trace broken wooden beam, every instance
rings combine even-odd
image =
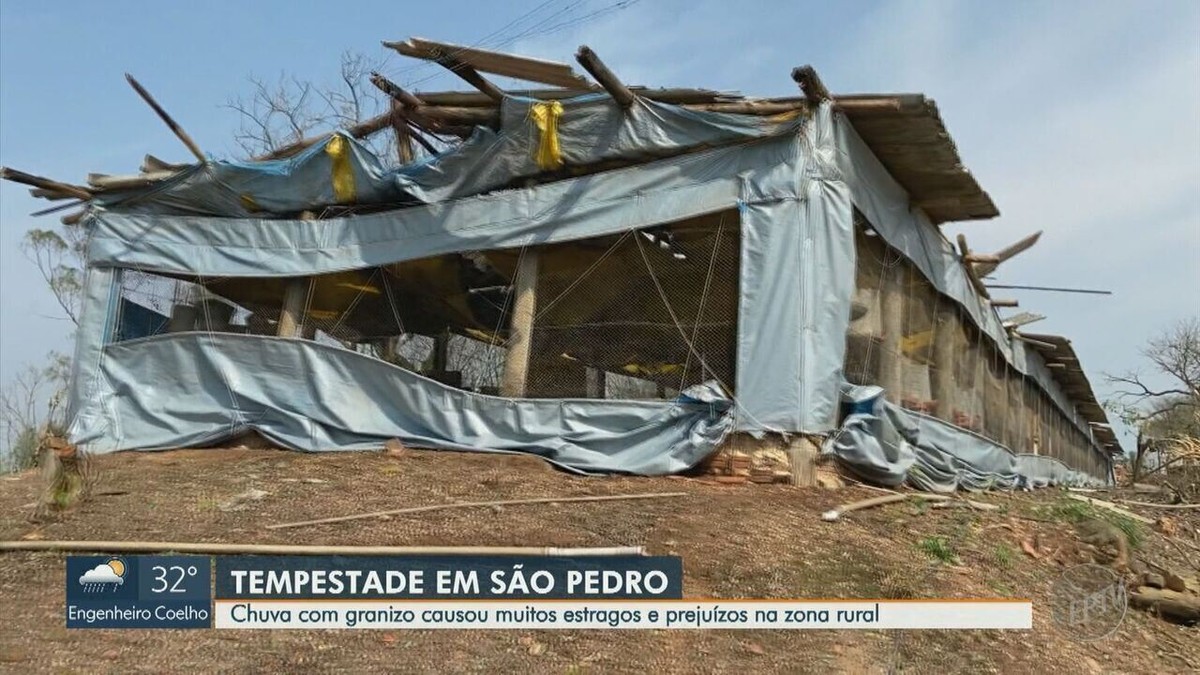
[[[576,54],[576,59],[580,64],[622,107],[627,108],[632,105],[635,97],[628,87],[609,69],[588,45],[581,45]]]
[[[814,102],[832,101],[833,97],[823,83],[811,65],[804,65],[793,70],[791,74],[792,78],[800,87],[806,98]]]
[[[403,55],[435,62],[439,55],[451,54],[458,60],[471,66],[478,71],[570,89],[590,89],[590,83],[584,78],[575,73],[568,64],[492,51],[449,43],[437,42],[417,37],[411,37],[407,41],[399,42],[383,41],[383,46],[394,50]]]
[[[290,157],[317,143],[327,140],[334,132],[327,132],[316,136],[300,139],[253,158],[253,161],[266,161]],[[359,139],[364,138],[390,126],[395,113],[393,109],[349,127],[345,131],[353,137]]]
[[[1039,321],[1044,320],[1046,316],[1028,312],[1021,312],[1021,313],[1002,319],[1002,324],[1005,329],[1013,329]]]
[[[536,288],[539,271],[539,251],[535,248],[525,248],[519,258],[514,281],[514,300],[510,322],[509,341],[504,363],[501,384],[501,395],[510,398],[520,398],[525,397],[532,343],[532,334],[537,302]]]
[[[985,263],[998,263],[999,259],[997,256],[984,254],[970,253],[963,258],[965,262],[974,264]]]
[[[166,171],[177,172],[185,169],[192,165],[167,162],[151,154],[145,154],[139,170],[144,173],[152,173],[160,171]]]
[[[979,294],[985,299],[990,299],[990,292],[976,273],[974,265],[966,261],[972,255],[965,236],[962,232],[957,235],[957,243],[960,254],[964,262],[964,269],[969,280]]]
[[[1017,299],[997,299],[989,298],[988,301],[993,307],[1017,307],[1019,303]]]
[[[470,65],[461,61],[450,54],[445,54],[437,59],[438,63],[452,72],[495,102],[502,102],[505,96],[504,92],[484,77]]]
[[[177,174],[173,171],[157,171],[135,175],[127,175],[123,176],[93,173],[89,173],[87,177],[88,184],[92,187],[101,190],[119,190],[146,187],[170,178]]]
[[[423,105],[420,99],[398,85],[388,79],[377,72],[372,72],[369,78],[370,82],[384,93],[393,99],[401,103],[406,112],[419,110]]]
[[[994,262],[982,262],[977,268],[977,273],[981,278],[990,274],[1002,263],[1031,248],[1040,238],[1042,231],[1039,231],[1018,241],[1013,244],[1002,249],[993,254],[996,259]]]
[[[125,76],[128,82],[135,91],[154,111],[197,159],[201,164],[206,163],[207,159],[193,140],[182,128],[158,103],[142,85],[130,74],[126,72]]]
[[[0,179],[7,180],[26,185],[46,191],[65,195],[86,201],[91,200],[93,196],[91,191],[81,186],[64,183],[36,175],[30,174],[6,167],[0,167]]]

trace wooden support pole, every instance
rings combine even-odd
[[[539,252],[534,248],[528,248],[521,254],[514,281],[514,300],[511,319],[508,345],[500,391],[503,396],[513,398],[524,397],[528,375],[532,341],[532,332],[537,301],[536,292],[539,263]]]
[[[125,76],[128,82],[138,95],[145,101],[197,159],[202,164],[207,162],[207,158],[192,139],[158,103],[142,85],[127,72]]]
[[[884,388],[887,399],[899,405],[903,395],[903,358],[901,352],[905,299],[903,275],[905,266],[898,264],[891,267],[885,267],[881,276],[880,301],[882,342],[879,357],[879,385]]]
[[[436,59],[438,63],[452,72],[496,102],[502,102],[505,96],[504,92],[480,74],[476,69],[449,53],[443,53]]]
[[[958,398],[955,374],[955,361],[957,356],[956,337],[960,330],[956,309],[952,307],[939,307],[936,317],[936,323],[933,340],[933,369],[931,381],[931,394],[936,403],[936,413],[938,418],[954,424],[953,408]]]
[[[307,300],[310,283],[308,279],[303,277],[287,280],[280,316],[277,327],[277,335],[281,337],[300,337],[303,323],[304,310]]]
[[[286,283],[284,296],[277,328],[277,335],[281,337],[303,337],[305,313],[312,284],[310,279],[305,277],[290,278]],[[299,220],[306,221],[315,220],[315,214],[309,211],[304,211]]]
[[[813,487],[818,485],[817,472],[817,461],[819,457],[821,444],[819,437],[798,435],[789,444],[787,450],[791,474],[791,484],[806,487]]]
[[[581,45],[576,54],[576,59],[585,70],[623,107],[627,108],[633,103],[635,96],[628,87],[619,80],[587,45]]]
[[[806,98],[813,102],[831,101],[833,97],[810,64],[793,69],[791,77],[800,87]]]
[[[27,185],[52,193],[60,194],[86,201],[92,199],[92,193],[84,187],[60,182],[39,176],[26,173],[6,167],[0,167],[0,179]]]

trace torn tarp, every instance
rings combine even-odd
[[[78,438],[96,452],[136,449],[149,450],[212,444],[252,429],[282,446],[303,451],[344,450],[378,448],[391,437],[416,447],[493,452],[526,452],[579,472],[616,472],[649,475],[677,473],[692,467],[713,452],[733,426],[730,400],[712,384],[693,387],[675,401],[635,401],[564,399],[506,399],[456,389],[356,352],[305,340],[229,334],[177,333],[112,344],[103,353],[101,386],[92,391],[95,405],[75,422],[91,436]]]
[[[991,440],[932,417],[904,409],[882,398],[882,388],[848,385],[843,388],[843,399],[850,409],[839,430],[824,443],[823,452],[835,456],[844,467],[869,482],[892,486],[905,483],[930,492],[952,492],[958,489],[973,490],[1029,488],[1063,485],[1081,486],[1099,484],[1098,479],[1071,469],[1055,458],[1029,454],[1017,454]]]

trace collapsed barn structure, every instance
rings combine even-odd
[[[138,176],[93,175],[83,187],[5,169],[5,177],[34,185],[37,196],[81,201],[80,224],[88,230],[86,279],[71,391],[70,440],[94,452],[204,445],[253,430],[283,446],[308,451],[379,448],[388,438],[418,447],[534,453],[573,470],[658,474],[687,470],[725,449],[780,448],[796,482],[808,482],[821,452],[873,480],[939,489],[1108,481],[1118,445],[1067,338],[1023,332],[1035,315],[1000,316],[1012,302],[992,297],[985,279],[1004,261],[1032,245],[1037,234],[993,255],[950,243],[938,228],[945,222],[994,218],[999,212],[960,161],[933,102],[918,94],[833,96],[807,66],[792,73],[802,96],[765,100],[706,90],[630,88],[585,46],[576,57],[596,83],[562,64],[414,39],[387,47],[446,66],[472,85],[472,91],[413,94],[377,74],[372,82],[395,100],[389,112],[347,129],[296,142],[248,162],[209,159],[140,85],[130,81],[198,159],[180,166],[148,157]],[[401,165],[391,169],[360,140],[376,133],[396,133]],[[534,82],[550,88],[502,92],[484,72]],[[440,150],[429,136],[462,139]]]

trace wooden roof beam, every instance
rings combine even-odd
[[[576,59],[585,70],[624,108],[630,107],[635,100],[635,96],[630,90],[603,62],[589,46],[583,45],[578,48]]]
[[[92,199],[92,192],[84,187],[65,183],[5,167],[0,167],[0,179],[7,180],[40,189],[49,192],[65,195],[86,201]]]

